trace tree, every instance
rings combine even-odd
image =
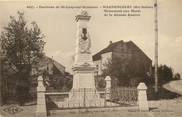
[[[170,81],[175,80],[174,76],[175,78],[175,75],[172,68],[167,65],[163,64],[165,65],[162,65],[158,66],[158,85],[161,86],[164,84],[169,82]],[[152,68],[152,77],[153,77],[151,82],[154,84],[155,80],[154,82],[154,65]]]
[[[158,70],[159,84],[164,84],[172,80],[173,80],[173,73],[172,68],[167,66],[168,65],[162,65],[160,66],[159,66]]]
[[[178,73],[177,72],[174,76],[174,80],[180,80],[181,79],[181,75]]]
[[[108,74],[113,80],[113,81],[117,82],[117,85],[122,86],[134,86],[138,85],[138,82],[147,77],[144,69],[145,69],[142,65],[142,61],[138,61],[137,59],[132,58],[128,59],[130,58],[113,57],[110,61],[109,59],[108,62],[104,64],[104,68],[102,72],[103,77],[106,77]]]
[[[37,63],[39,59],[43,54],[43,51],[45,43],[43,40],[44,36],[41,31],[37,24],[34,21],[30,24],[26,21],[24,17],[24,13],[20,12],[17,12],[18,16],[17,18],[10,16],[10,21],[7,26],[8,27],[4,27],[4,29],[1,34],[2,48],[5,53],[5,55],[9,62],[16,67],[17,71],[17,79],[18,79],[16,83],[17,85],[17,91],[18,99],[21,101],[25,100],[24,99],[28,94],[30,82],[29,81],[32,65]]]

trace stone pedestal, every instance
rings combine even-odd
[[[138,102],[140,111],[149,111],[149,109],[148,104],[146,91],[147,89],[146,85],[144,83],[140,83],[137,88],[138,92]]]
[[[111,80],[110,76],[108,76],[105,78],[106,84],[105,90],[106,92],[106,100],[110,100],[111,98]]]
[[[66,99],[68,104],[71,105],[77,105],[81,107],[85,107],[98,106],[104,105],[104,101],[106,100],[100,98],[100,94],[97,91],[95,87],[95,83],[94,74],[96,68],[94,64],[91,61],[90,63],[84,62],[86,63],[79,64],[75,64],[73,67],[74,74],[73,77],[73,86],[68,99]],[[87,56],[84,61],[87,61],[87,58],[86,60]]]
[[[91,53],[77,53],[75,56],[74,67],[79,66],[77,65],[82,65],[86,63],[92,65],[93,63],[92,57]]]
[[[36,117],[47,117],[46,107],[45,94],[46,89],[45,88],[43,84],[43,80],[42,76],[39,76],[38,79],[37,95],[37,104],[36,113]]]
[[[94,76],[95,68],[96,68],[93,64],[91,65],[88,63],[84,63],[80,65],[77,65],[73,66],[73,73],[74,71],[73,78],[73,89],[75,89],[75,90],[84,88],[91,89],[95,89],[95,81]]]

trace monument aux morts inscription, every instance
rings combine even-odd
[[[60,106],[64,106],[67,104],[69,104],[69,106],[74,105],[75,108],[75,105],[82,106],[93,106],[100,105],[98,106],[104,105],[104,99],[101,99],[99,93],[96,91],[95,84],[94,74],[96,69],[96,65],[93,63],[92,56],[90,48],[91,48],[91,38],[90,38],[88,25],[89,21],[91,18],[87,12],[88,11],[81,10],[78,15],[76,15],[77,28],[76,43],[76,48],[74,61],[72,69],[73,71],[73,85],[72,89],[69,94],[69,98],[66,98],[64,102],[60,102],[59,105]]]

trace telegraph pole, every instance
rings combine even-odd
[[[157,0],[155,0],[154,7],[154,17],[155,21],[154,19],[155,25],[155,91],[157,94],[158,90],[158,7]]]
[[[2,52],[1,43],[1,39],[0,42],[0,107],[2,104],[2,63],[3,65],[2,60]]]

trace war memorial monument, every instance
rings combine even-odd
[[[69,98],[66,98],[64,102],[60,102],[59,105],[60,107],[68,105],[66,104],[77,106],[89,106],[89,107],[93,105],[93,106],[100,105],[104,105],[104,99],[100,98],[100,96],[95,87],[95,83],[94,74],[96,69],[96,65],[93,63],[91,51],[91,38],[89,34],[89,31],[88,24],[91,17],[86,11],[82,10],[76,17],[77,27],[76,44],[76,48],[74,61],[72,69],[73,71],[73,85],[72,89],[69,94]]]

